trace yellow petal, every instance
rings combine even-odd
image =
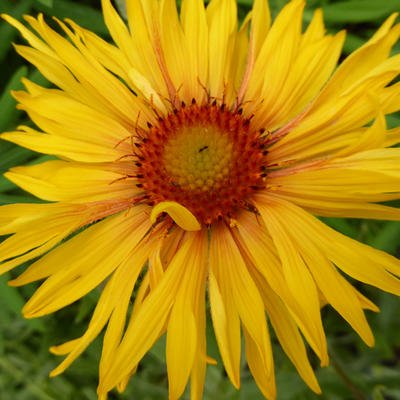
[[[127,14],[130,31],[137,56],[132,66],[136,68],[144,76],[151,82],[153,82],[157,93],[163,98],[168,98],[168,93],[167,88],[160,69],[154,48],[154,28],[153,24],[159,15],[155,9],[155,5],[153,0],[147,0],[145,3],[140,0],[127,0]],[[150,13],[151,17],[147,18],[149,16],[148,9],[154,10]]]
[[[365,133],[359,138],[359,140],[353,143],[348,147],[336,153],[335,156],[340,157],[360,152],[371,149],[378,148],[382,147],[384,143],[386,134],[386,124],[384,116],[381,112],[377,117],[373,125],[367,129]],[[380,104],[377,104],[378,109]]]
[[[302,193],[307,196],[303,197],[292,194],[290,188],[283,193],[278,193],[277,197],[287,200],[302,207],[308,211],[315,215],[330,217],[353,218],[375,219],[382,220],[400,220],[400,212],[398,208],[385,206],[378,204],[345,201],[341,198],[336,200],[334,194],[324,193],[319,192],[314,199],[306,198],[309,193],[309,189],[304,188]]]
[[[222,294],[222,290],[226,291],[227,281],[221,290],[213,271],[217,267],[213,267],[215,258],[211,250],[210,257],[210,263],[211,269],[209,273],[209,294],[212,320],[219,350],[228,376],[233,384],[238,389],[240,386],[240,353],[241,349],[240,334],[240,322],[238,313],[232,304],[232,300],[226,293]]]
[[[143,237],[149,227],[144,216],[140,215],[135,218],[126,217],[125,213],[110,217],[87,229],[50,253],[34,264],[13,283],[18,285],[29,276],[31,280],[33,275],[42,265],[43,269],[39,273],[47,276],[53,267],[46,268],[46,264],[52,259],[58,261],[54,265],[62,265],[61,260],[69,259],[69,266],[54,273],[46,280],[26,304],[23,310],[25,317],[31,318],[48,314],[72,303],[86,294],[99,284],[108,276],[122,263],[126,260],[130,252]],[[82,242],[87,243],[82,252]]]
[[[184,302],[184,298],[177,299],[170,316],[168,326],[166,354],[167,354],[167,367],[169,382],[169,399],[176,400],[181,396],[184,390],[190,374],[193,365],[197,343],[197,328],[195,319],[192,311]]]
[[[19,54],[32,64],[51,82],[71,95],[79,96],[80,99],[85,101],[85,103],[91,102],[92,98],[88,97],[88,95],[78,83],[70,72],[63,64],[63,63],[56,58],[47,55],[33,48],[27,46],[15,45],[15,48],[18,54]]]
[[[345,32],[343,31],[332,37],[328,36],[315,42],[312,42],[300,50],[298,55],[292,64],[287,76],[284,84],[276,98],[272,108],[265,109],[268,113],[263,120],[263,124],[274,129],[287,123],[301,113],[314,99],[328,80],[335,68],[339,59],[345,38]]]
[[[292,294],[297,298],[299,303],[304,310],[307,310],[311,321],[317,334],[318,341],[317,343],[318,347],[317,352],[321,360],[321,365],[327,365],[328,361],[327,347],[324,331],[322,326],[318,296],[317,289],[313,279],[308,269],[287,232],[286,223],[282,223],[279,218],[279,210],[273,206],[265,206],[256,203],[258,209],[264,221],[276,247],[282,263],[283,271],[287,285]]]
[[[88,216],[80,206],[57,204],[40,204],[35,205],[29,204],[18,204],[0,207],[0,221],[4,222],[0,233],[7,234],[16,232],[15,234],[3,241],[0,245],[0,273],[4,273],[18,265],[41,255],[52,248],[60,241],[82,225]],[[41,221],[39,229],[38,225],[38,221]]]
[[[66,213],[75,211],[78,212],[81,210],[81,206],[74,206],[63,204],[45,204],[27,203],[25,204],[15,204],[5,205],[0,207],[0,235],[6,235],[20,231],[31,229],[37,226],[37,221],[41,219],[46,220],[55,217],[56,219],[62,216]]]
[[[301,298],[289,288],[284,275],[283,268],[272,239],[267,230],[253,214],[249,213],[243,213],[239,219],[240,225],[238,228],[242,241],[253,264],[275,292],[282,300],[293,318],[301,330],[306,339],[317,355],[322,359],[326,360],[326,345],[323,339],[324,335],[319,320],[319,303],[318,296],[313,298],[314,314],[310,314],[310,309],[304,307],[304,302],[308,302],[308,299]],[[314,308],[318,307],[318,311]]]
[[[234,53],[236,58],[234,63],[232,63],[232,70],[231,74],[233,78],[235,91],[237,92],[236,101],[236,105],[240,105],[245,95],[254,64],[254,49],[249,45],[248,30],[252,15],[250,11],[243,21],[238,33],[237,33]]]
[[[351,88],[344,88],[345,94],[338,89],[332,92],[329,97],[322,101],[316,100],[299,123],[291,130],[290,134],[275,143],[269,151],[270,163],[296,159],[298,161],[319,158],[323,156],[330,156],[339,148],[347,147],[346,135],[353,131],[363,131],[361,128],[377,117],[380,112],[386,114],[395,111],[400,108],[400,86],[393,85],[386,87],[398,74],[400,57],[396,56],[382,63],[371,71],[367,71],[366,75],[357,80]],[[346,141],[338,143],[343,134]],[[321,154],[320,146],[326,150]]]
[[[204,233],[202,238],[203,242],[203,247],[204,267],[201,271],[200,277],[197,281],[193,293],[193,306],[195,318],[197,326],[197,347],[193,365],[190,378],[190,395],[192,400],[203,400],[204,384],[206,373],[207,363],[216,364],[216,361],[210,357],[206,355],[206,287],[208,271],[207,265],[208,251],[208,235]]]
[[[129,59],[129,58],[134,50],[132,43],[132,39],[125,24],[116,11],[112,5],[110,0],[103,0],[101,1],[104,18],[105,23],[114,41],[117,45]]]
[[[313,243],[324,252],[327,257],[339,268],[347,274],[358,280],[394,294],[399,295],[400,291],[400,280],[396,278],[393,274],[400,275],[400,262],[395,258],[381,251],[372,248],[347,237],[333,230],[300,208],[286,201],[275,198],[266,199],[261,196],[257,196],[259,202],[273,202],[277,209],[284,207],[287,218],[292,219],[300,223],[304,232]]]
[[[391,29],[390,28],[395,19],[393,15],[386,22],[378,33],[359,49],[351,54],[340,66],[322,93],[318,100],[319,105],[329,97],[343,92],[374,68],[382,62],[389,56],[391,48],[398,39],[400,34],[400,24]]]
[[[66,370],[72,363],[87,347],[101,331],[110,318],[110,321],[104,339],[101,363],[105,363],[108,355],[116,348],[119,343],[125,323],[127,310],[132,294],[133,288],[150,251],[149,246],[140,246],[137,251],[133,251],[131,255],[114,273],[105,287],[97,304],[87,330],[83,336],[59,346],[53,347],[50,350],[55,354],[69,354],[61,364],[50,373],[50,376],[55,376],[60,374]]]
[[[151,256],[149,260],[149,271],[148,271],[150,282],[150,286],[153,291],[156,286],[157,286],[161,279],[164,273],[163,265],[162,264],[160,254],[160,248],[158,248]]]
[[[225,90],[225,86],[230,83],[229,74],[233,60],[234,41],[233,36],[237,28],[237,8],[236,1],[230,0],[212,0],[207,7],[207,17],[209,28],[209,88],[211,96],[217,98],[223,97]]]
[[[39,15],[38,21],[40,28],[45,36],[48,43],[54,50],[62,61],[79,80],[83,84],[92,92],[95,87],[95,93],[113,114],[116,118],[134,125],[137,115],[133,110],[138,110],[139,104],[137,99],[123,83],[99,64],[94,64],[89,60],[75,47],[66,39],[59,35],[44,22],[43,16]]]
[[[201,103],[206,94],[197,81],[197,78],[204,85],[208,82],[209,54],[208,44],[209,39],[209,35],[206,14],[203,0],[182,0],[180,16],[182,21],[182,25],[185,35],[187,50],[190,55],[189,59],[187,61],[190,67],[192,77],[196,78],[194,96],[199,103]]]
[[[18,29],[23,37],[27,40],[32,47],[49,56],[57,58],[54,52],[42,41],[17,20],[5,14],[1,14],[1,17],[5,20],[11,25]]]
[[[198,91],[194,89],[198,86],[197,76],[193,74],[193,71],[188,64],[189,55],[182,27],[179,20],[176,2],[175,0],[162,0],[160,4],[161,43],[164,56],[169,75],[175,88],[181,88],[179,91],[179,96],[185,103],[189,103]]]
[[[222,280],[220,285],[229,280],[231,281],[232,292],[230,294],[232,297],[242,323],[253,341],[258,354],[256,358],[263,363],[260,367],[266,375],[272,374],[273,364],[271,348],[265,315],[264,306],[260,294],[249,273],[246,265],[238,249],[228,228],[222,225],[212,231],[212,236],[211,240],[215,240],[218,244],[225,252],[224,260],[218,261],[225,266],[220,270]]]
[[[304,6],[304,2],[299,0],[291,2],[284,7],[275,20],[262,46],[257,59],[255,63],[245,100],[250,100],[252,104],[245,107],[246,111],[251,114],[259,104],[254,104],[254,99],[258,99],[262,100],[262,105],[265,110],[273,107],[275,101],[283,87],[287,76],[297,55],[301,34],[301,30],[302,10]]]
[[[128,198],[136,192],[134,182],[124,180],[118,181],[122,175],[99,168],[85,168],[85,165],[72,163],[59,160],[56,160],[30,166],[12,168],[4,175],[10,180],[23,189],[33,194],[37,197],[50,201],[63,201],[77,203],[85,203],[90,202],[124,198]]]
[[[131,136],[131,132],[122,124],[116,120],[81,103],[81,102],[71,98],[61,91],[49,90],[36,85],[35,89],[39,91],[38,93],[29,94],[25,92],[13,92],[14,96],[28,112],[32,111],[36,114],[51,120],[56,121],[65,128],[65,136],[76,139],[80,139],[85,144],[95,144],[113,148],[121,140]],[[38,126],[44,130],[61,137],[63,132],[58,131],[54,132],[50,129],[48,129],[39,122]]]
[[[154,251],[157,245],[157,238],[145,244],[140,245],[132,253],[128,260],[115,272],[116,278],[120,280],[115,285],[116,290],[121,294],[113,296],[117,299],[104,337],[103,346],[100,364],[100,376],[105,371],[109,369],[109,365],[113,357],[114,353],[119,345],[124,332],[129,307],[132,295],[133,288],[145,262]],[[130,373],[126,380],[126,385],[130,375]]]
[[[273,371],[267,371],[264,366],[264,361],[260,355],[259,349],[256,343],[248,332],[246,328],[243,328],[243,330],[245,341],[245,345],[246,357],[249,368],[259,388],[264,396],[269,400],[274,400],[276,397],[276,390],[275,377]]]
[[[252,41],[254,48],[254,55],[256,59],[267,36],[270,26],[271,18],[268,1],[266,0],[255,0],[253,5],[252,12],[252,16],[251,31]]]
[[[320,215],[328,215],[330,211],[332,216],[350,216],[368,218],[399,219],[399,211],[391,207],[368,203],[387,201],[397,199],[400,188],[399,180],[400,174],[396,166],[400,159],[400,151],[396,148],[386,149],[378,148],[359,152],[347,156],[301,164],[296,167],[288,168],[281,172],[271,173],[269,182],[273,192],[280,196],[293,197],[293,201],[305,206],[319,210],[326,210]],[[379,129],[379,125],[375,125],[372,129]],[[363,146],[368,145],[358,141]],[[382,134],[376,131],[376,135]]]
[[[297,246],[301,249],[301,253],[310,270],[319,289],[323,294],[326,299],[349,323],[369,347],[374,345],[374,338],[356,295],[352,289],[350,284],[337,272],[332,264],[317,248],[304,237],[303,232],[303,226],[292,220],[291,230],[292,236],[297,242]]]
[[[176,202],[169,201],[165,201],[158,204],[153,208],[150,217],[151,222],[154,224],[160,214],[164,212],[168,214],[179,227],[186,231],[197,231],[201,229],[200,225],[195,217],[188,209]]]
[[[200,312],[204,313],[204,309],[199,311],[199,307],[204,302],[207,267],[207,250],[208,240],[205,230],[199,234],[199,242],[196,250],[197,258],[195,265],[188,265],[185,275],[182,280],[180,286],[169,320],[167,331],[167,336],[166,353],[169,387],[169,399],[174,400],[180,398],[184,390],[194,364],[196,356],[202,358],[205,362],[205,349],[201,347],[205,343],[198,343],[199,339],[204,341],[205,327],[202,323],[200,331],[195,315],[199,316]],[[200,353],[204,350],[204,354]]]
[[[326,30],[324,25],[322,9],[317,9],[314,13],[313,17],[305,32],[302,36],[301,47],[304,48],[311,43],[318,41],[323,38]]]
[[[84,146],[82,140],[70,139],[70,138],[44,134],[27,126],[19,126],[20,131],[7,132],[0,135],[2,139],[9,141],[38,152],[47,154],[56,155],[60,157],[77,161],[93,163],[98,162],[113,162],[122,156],[119,150],[93,144]],[[57,123],[49,120],[48,122],[55,130],[62,127]]]
[[[200,239],[204,232],[197,233],[186,233],[187,239],[172,260],[159,284],[146,298],[132,317],[119,347],[117,348],[109,362],[107,368],[100,377],[99,392],[100,393],[110,390],[118,384],[124,377],[128,375],[154,343],[159,336],[164,326],[174,302],[183,277],[188,265],[195,267],[198,262],[198,251],[202,246],[203,240]]]
[[[282,348],[295,366],[300,375],[310,388],[316,393],[322,393],[307,355],[307,351],[301,335],[295,322],[287,308],[279,297],[268,284],[261,274],[254,269],[251,271],[262,296],[265,306],[267,312]]]
[[[77,36],[83,40],[85,46],[84,48],[82,42],[76,42],[80,44],[80,48],[82,48],[86,51],[99,62],[109,70],[122,78],[126,82],[128,82],[127,73],[131,67],[127,56],[117,47],[109,43],[98,36],[91,31],[81,27],[69,19],[64,20],[72,27],[77,34]]]
[[[40,237],[40,242],[43,242],[38,245],[31,250],[20,256],[14,258],[8,261],[5,261],[0,264],[0,274],[4,273],[27,261],[29,261],[35,258],[40,256],[50,250],[55,246],[63,239],[71,233],[76,227],[75,224],[64,230],[60,230],[57,235],[51,237],[51,239],[47,240],[47,235],[43,236],[42,231],[38,232],[35,232],[36,236]],[[19,244],[19,240],[23,238],[19,235],[14,235],[13,237]],[[30,236],[29,242],[34,246],[34,242],[33,237],[35,236]],[[54,235],[52,231],[46,233],[52,235]],[[41,225],[45,227],[45,224]]]
[[[165,113],[167,111],[165,106],[160,97],[152,86],[150,82],[140,72],[134,68],[130,68],[128,74],[129,78],[136,89],[137,88],[139,90],[149,103],[154,105],[161,113]]]
[[[375,312],[380,312],[380,309],[370,300],[363,295],[356,289],[353,286],[352,288],[358,299],[362,308],[365,309]]]

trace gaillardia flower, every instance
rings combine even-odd
[[[391,293],[400,295],[400,262],[391,256],[350,239],[325,225],[316,216],[400,220],[400,210],[380,203],[400,198],[400,148],[389,148],[400,142],[400,129],[386,130],[385,115],[400,110],[400,83],[393,83],[400,70],[400,55],[390,57],[390,51],[400,34],[400,25],[393,26],[396,15],[391,16],[365,45],[356,51],[335,70],[346,33],[326,35],[321,10],[317,10],[306,30],[302,32],[303,0],[292,0],[271,24],[267,0],[255,0],[253,9],[238,29],[235,0],[211,0],[206,9],[202,0],[183,0],[179,16],[174,0],[127,0],[127,27],[108,0],[102,0],[104,18],[115,44],[109,44],[71,21],[57,21],[66,38],[49,27],[42,17],[25,17],[33,32],[9,16],[2,16],[19,30],[30,46],[15,45],[17,52],[33,64],[56,88],[46,89],[24,79],[26,90],[13,93],[21,108],[27,112],[38,129],[22,126],[15,132],[2,133],[2,138],[42,153],[56,155],[58,159],[31,166],[12,168],[5,177],[48,203],[7,205],[0,208],[0,235],[14,234],[0,244],[1,273],[40,256],[11,285],[17,286],[46,279],[23,309],[26,318],[43,316],[71,304],[104,282],[103,290],[85,335],[50,349],[53,353],[67,356],[51,375],[61,374],[107,325],[103,342],[98,393],[101,400],[115,387],[122,391],[145,354],[165,332],[170,400],[180,398],[190,378],[191,399],[201,399],[207,363],[213,363],[206,350],[206,306],[208,302],[219,350],[227,373],[235,388],[240,386],[241,329],[243,333],[247,363],[263,395],[272,400],[276,395],[269,330],[272,326],[283,348],[306,383],[315,393],[320,390],[306,353],[303,336],[324,365],[328,364],[327,346],[320,313],[321,306],[330,303],[370,347],[374,341],[363,310],[379,310],[347,281],[342,273]],[[135,289],[133,308],[129,304]]]

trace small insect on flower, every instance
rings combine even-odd
[[[391,256],[338,233],[320,221],[318,216],[400,220],[400,210],[378,203],[400,198],[400,148],[390,148],[400,142],[400,129],[386,130],[385,115],[400,110],[400,83],[393,83],[400,72],[400,55],[391,57],[389,52],[400,36],[400,25],[393,25],[397,15],[390,16],[372,38],[336,68],[346,33],[326,35],[321,9],[316,11],[308,27],[302,32],[303,0],[290,0],[272,24],[267,0],[254,0],[253,10],[238,29],[236,0],[211,0],[206,8],[202,0],[182,0],[179,16],[174,0],[127,0],[127,26],[108,0],[102,0],[104,19],[115,44],[108,43],[71,21],[57,21],[65,36],[48,27],[42,16],[25,18],[31,29],[7,15],[2,17],[18,30],[30,45],[15,45],[16,51],[38,69],[57,88],[47,89],[24,78],[26,90],[12,93],[38,128],[24,126],[0,136],[4,139],[59,159],[30,166],[13,168],[4,175],[16,185],[49,203],[7,205],[0,208],[0,235],[12,235],[0,244],[0,272],[5,272],[26,261],[36,259],[22,274],[9,283],[15,286],[46,279],[22,310],[25,317],[32,318],[49,314],[71,304],[104,282],[104,287],[85,335],[50,349],[55,354],[67,356],[50,375],[60,375],[106,327],[99,371],[98,397],[103,400],[115,386],[122,392],[145,354],[166,332],[166,354],[170,399],[180,398],[190,378],[191,400],[202,399],[206,365],[214,362],[206,353],[206,300],[210,307],[213,327],[226,372],[236,389],[240,387],[241,335],[243,331],[247,363],[261,392],[268,400],[276,397],[274,367],[267,317],[283,348],[308,386],[317,394],[321,391],[308,359],[303,337],[319,358],[322,366],[328,365],[327,345],[320,312],[321,305],[330,304],[370,347],[375,341],[363,311],[379,309],[348,282],[341,272],[357,280],[400,296],[400,262]],[[134,288],[136,294],[128,322],[127,314]]]

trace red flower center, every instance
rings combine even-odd
[[[262,131],[254,131],[250,129],[250,121],[242,116],[240,110],[233,112],[214,103],[200,106],[194,102],[188,107],[183,107],[164,118],[160,118],[157,126],[151,126],[139,147],[138,155],[139,161],[139,186],[144,188],[146,201],[153,206],[164,201],[175,201],[189,209],[202,224],[209,225],[218,220],[232,218],[239,207],[249,207],[249,194],[264,186],[265,172],[265,138]]]

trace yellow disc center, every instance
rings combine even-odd
[[[193,191],[207,191],[219,189],[221,185],[229,175],[230,167],[232,163],[232,149],[233,145],[229,138],[227,133],[219,130],[215,126],[201,125],[195,126],[183,127],[177,131],[169,139],[165,146],[164,150],[163,159],[166,170],[171,179],[172,184]]]

